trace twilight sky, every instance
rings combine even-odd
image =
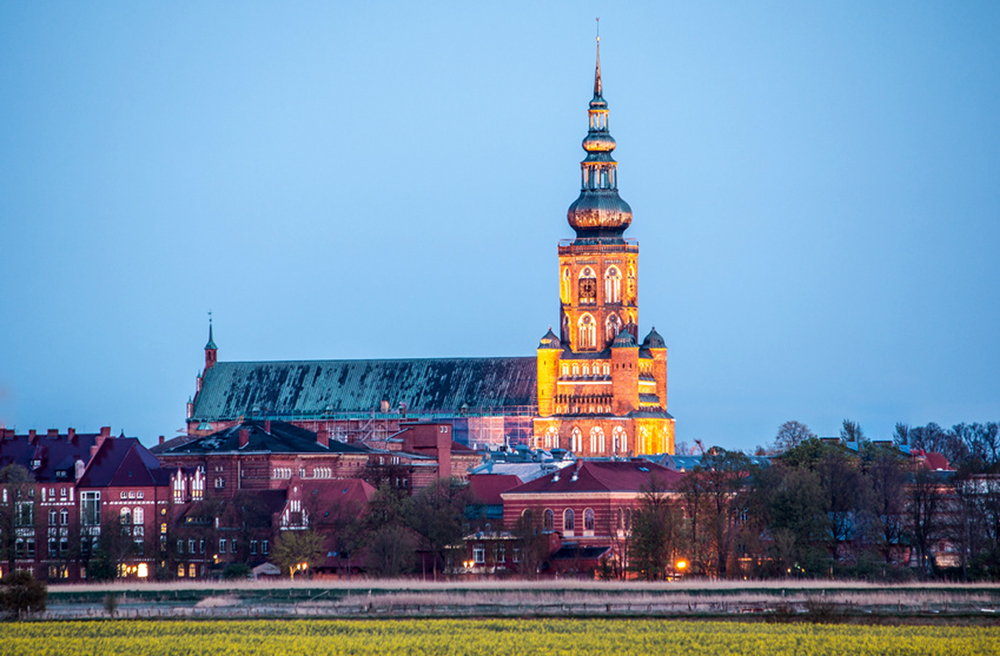
[[[888,437],[895,423],[1000,421],[1000,3],[907,1],[814,3],[340,3],[1,3],[0,25],[0,423],[19,430],[110,425],[150,444],[183,428],[185,403],[194,390],[212,309],[220,360],[259,360],[531,355],[547,326],[558,324],[557,240],[573,236],[564,213],[577,194],[594,60],[594,16],[601,16],[602,63],[622,196],[635,211],[627,236],[640,240],[640,333],[655,325],[669,346],[669,410],[677,419],[677,440],[749,449],[772,440],[780,422],[797,418],[822,435],[836,435],[844,417],[858,421],[870,437]]]

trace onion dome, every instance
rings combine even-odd
[[[541,339],[538,349],[562,349],[562,346],[558,337],[555,335],[550,327],[548,331]]]
[[[611,345],[611,348],[637,348],[638,346],[631,332],[627,329],[622,329],[616,337]]]
[[[653,327],[649,334],[643,339],[642,347],[647,349],[654,348],[666,348],[665,342],[660,334]]]
[[[604,238],[619,239],[632,220],[632,209],[619,195],[617,187],[617,163],[611,155],[617,144],[610,134],[608,124],[608,104],[603,98],[598,36],[594,91],[594,95],[589,107],[589,130],[581,145],[587,154],[581,165],[582,182],[580,195],[570,206],[567,213],[568,222],[575,230],[578,238]]]

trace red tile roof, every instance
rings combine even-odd
[[[640,492],[646,488],[651,479],[660,481],[660,486],[668,490],[675,490],[683,474],[646,460],[618,461],[581,460],[575,465],[526,483],[505,493],[509,495],[524,493]]]
[[[469,477],[470,491],[476,502],[488,505],[497,505],[502,504],[501,494],[522,484],[521,479],[513,475],[491,474],[476,474]]]

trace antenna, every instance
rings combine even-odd
[[[599,17],[596,18],[597,30],[597,39],[598,43],[600,41],[599,26]]]

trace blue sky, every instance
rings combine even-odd
[[[601,16],[604,87],[620,164],[620,191],[635,213],[628,235],[640,240],[640,331],[655,325],[669,345],[670,404],[679,440],[748,449],[771,440],[780,422],[795,418],[822,434],[837,434],[842,418],[857,420],[871,437],[887,436],[895,423],[1000,421],[1000,5],[994,2],[534,3],[26,3],[0,2],[0,422],[19,430],[112,427],[150,443],[177,434],[202,361],[210,309],[222,360],[529,355],[558,312],[556,241],[572,236],[564,211],[576,197],[593,71],[595,16]]]

